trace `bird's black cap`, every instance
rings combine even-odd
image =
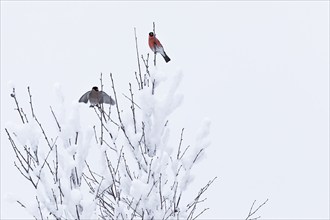
[[[98,91],[98,87],[96,86],[95,85],[92,89],[96,91]]]
[[[151,36],[154,36],[154,34],[155,33],[151,32],[150,31],[149,36],[153,37]]]

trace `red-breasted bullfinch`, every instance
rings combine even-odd
[[[115,101],[107,94],[103,91],[99,91],[98,88],[99,87],[94,86],[91,91],[86,92],[79,100],[79,102],[82,102],[87,103],[89,100],[90,104],[90,107],[99,106],[99,104],[105,103],[107,104],[114,105],[115,103]]]
[[[159,40],[158,40],[153,32],[150,32],[149,35],[149,39],[148,41],[150,49],[155,53],[160,53],[163,57],[165,59],[166,63],[170,61],[170,59],[165,52],[163,47]]]

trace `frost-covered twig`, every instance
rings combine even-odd
[[[255,205],[256,200],[255,199],[252,205],[248,214],[248,215],[245,220],[256,220],[260,218],[261,216],[256,217],[252,217],[258,210],[268,202],[268,199],[265,200],[265,201],[254,210],[253,209],[254,203]]]

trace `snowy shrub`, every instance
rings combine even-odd
[[[31,116],[27,115],[19,103],[14,86],[11,95],[15,102],[18,115],[22,124],[9,124],[5,130],[16,157],[14,164],[23,177],[32,185],[35,191],[35,197],[26,202],[16,201],[23,207],[36,219],[187,219],[194,219],[208,209],[196,209],[205,200],[201,196],[215,179],[211,180],[198,192],[193,200],[187,204],[182,203],[182,199],[193,178],[191,174],[195,163],[202,158],[206,148],[210,145],[209,134],[210,122],[206,120],[197,135],[195,143],[188,146],[183,145],[183,128],[180,140],[171,141],[171,123],[170,116],[182,102],[184,96],[177,91],[182,79],[182,73],[168,74],[157,71],[157,66],[152,69],[148,66],[149,54],[146,59],[141,58],[145,67],[145,73],[141,73],[141,68],[139,62],[139,72],[135,75],[138,88],[134,90],[129,82],[129,95],[119,96],[112,73],[105,78],[101,73],[101,90],[105,80],[111,84],[112,92],[116,105],[108,109],[108,105],[95,106],[91,111],[95,111],[96,119],[93,127],[81,127],[80,104],[76,103],[68,108],[64,106],[64,98],[60,85],[56,84],[55,88],[59,103],[56,109],[50,108],[51,112],[49,121],[41,123],[35,113],[35,105],[32,98],[32,93],[28,87]]]

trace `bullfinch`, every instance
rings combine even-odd
[[[90,104],[90,107],[99,106],[99,104],[105,103],[107,104],[114,105],[115,103],[115,101],[107,94],[103,91],[99,91],[98,88],[99,87],[94,86],[91,91],[86,92],[79,100],[79,102],[82,102],[87,103],[89,100]]]
[[[170,59],[165,52],[163,47],[159,40],[158,40],[153,32],[150,32],[149,35],[149,39],[148,41],[150,49],[155,53],[160,53],[163,57],[165,59],[166,63],[170,61]]]

